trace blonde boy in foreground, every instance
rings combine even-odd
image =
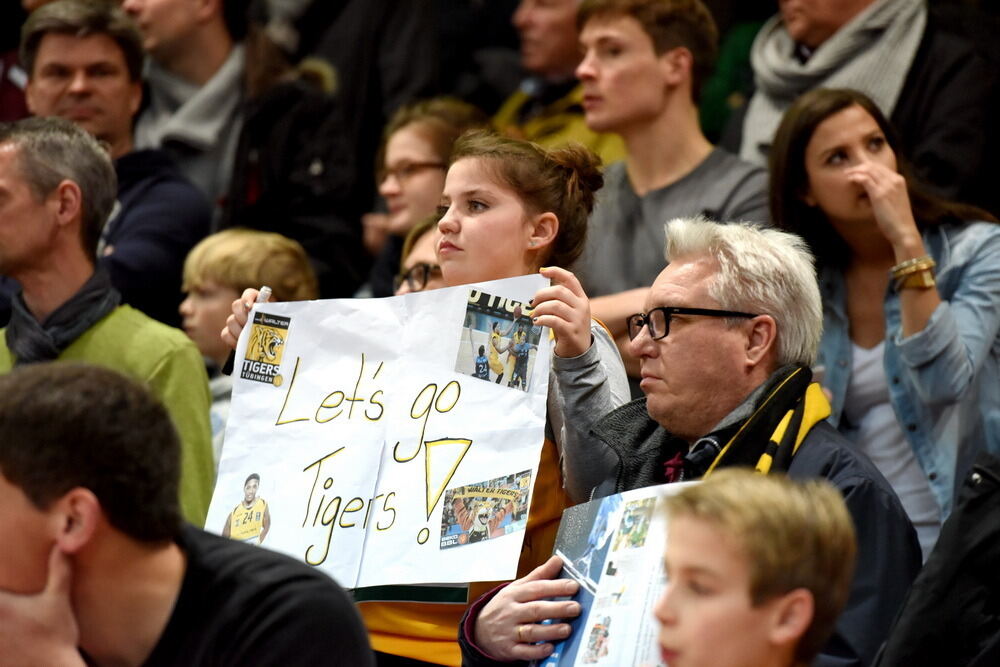
[[[793,482],[780,475],[762,475],[745,470],[730,469],[717,472],[703,482],[665,500],[670,522],[664,562],[669,581],[654,611],[661,625],[659,640],[664,661],[671,667],[785,667],[809,664],[827,640],[846,601],[853,574],[856,548],[853,524],[840,493],[825,481]]]

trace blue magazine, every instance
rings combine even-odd
[[[544,667],[603,666],[633,665],[643,667],[664,666],[657,641],[658,625],[653,616],[653,608],[665,584],[662,557],[666,536],[666,522],[661,500],[665,494],[675,493],[688,484],[670,484],[625,492],[572,507],[565,511],[558,531],[554,552],[564,561],[560,577],[574,578],[581,586],[574,599],[581,604],[581,614],[570,622],[572,629],[570,637],[557,644],[549,657],[534,664]]]

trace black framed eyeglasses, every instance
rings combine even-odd
[[[382,167],[377,174],[377,182],[382,183],[391,175],[395,177],[397,181],[401,183],[407,180],[421,171],[429,169],[447,169],[447,164],[440,162],[424,161],[402,163],[394,167]]]
[[[729,317],[750,318],[757,317],[757,315],[743,312],[713,309],[674,307],[665,306],[651,309],[648,313],[638,313],[627,317],[628,334],[630,339],[635,339],[644,326],[648,326],[650,336],[654,341],[668,336],[672,316],[676,314],[683,315],[691,315],[717,317]]]
[[[393,286],[394,292],[398,290],[405,281],[412,292],[422,291],[426,286],[431,276],[441,274],[441,269],[439,265],[426,263],[417,263],[406,271],[394,277]]]

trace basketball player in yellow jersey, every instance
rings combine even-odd
[[[245,497],[227,518],[222,534],[222,536],[242,541],[262,543],[270,527],[270,516],[266,501],[256,495],[258,490],[260,477],[257,473],[252,473],[246,480],[244,486]]]
[[[495,321],[492,324],[489,345],[489,366],[497,376],[495,383],[500,384],[506,372],[508,378],[513,371],[515,355],[511,352],[513,341],[502,347],[502,338],[510,335],[522,313],[522,309],[519,305],[514,307],[513,319],[505,332],[499,333],[499,323]],[[505,364],[500,361],[499,354],[505,351],[509,353]]]
[[[500,383],[505,373],[505,365],[500,361],[499,354],[504,351],[508,350],[508,346],[502,346],[502,337],[507,336],[513,328],[513,321],[506,332],[502,333],[499,332],[499,326],[497,322],[493,322],[490,336],[489,347],[489,365],[492,371],[497,374],[496,383]]]

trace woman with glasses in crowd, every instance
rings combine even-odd
[[[379,191],[387,206],[387,213],[371,213],[364,217],[366,247],[377,256],[369,279],[372,295],[378,297],[392,295],[392,279],[399,265],[404,238],[417,222],[434,213],[439,202],[452,147],[457,138],[469,129],[486,127],[489,121],[482,111],[466,103],[450,98],[435,98],[417,102],[400,108],[386,125],[377,161],[379,166],[376,177]]]
[[[598,157],[580,146],[548,151],[535,145],[480,131],[467,133],[455,144],[441,199],[437,231],[423,234],[436,238],[436,257],[445,287],[539,273],[553,282],[534,296],[532,317],[535,325],[551,327],[555,337],[552,380],[549,386],[547,435],[532,496],[527,538],[517,572],[520,577],[549,558],[561,514],[566,504],[587,500],[593,483],[579,477],[573,463],[587,456],[587,431],[594,420],[630,399],[627,380],[615,343],[603,327],[591,319],[588,300],[574,275],[564,267],[571,266],[582,250],[596,191],[602,186]],[[460,654],[455,637],[464,605],[364,603],[360,606],[377,651],[443,664],[459,664]],[[233,348],[257,292],[250,289],[235,303],[224,337]],[[470,600],[484,591],[472,590]]]
[[[772,220],[779,227],[802,235],[816,256],[824,305],[824,331],[818,363],[826,368],[822,382],[832,395],[833,422],[868,454],[895,489],[918,532],[925,559],[937,538],[941,523],[951,509],[955,488],[981,447],[1000,454],[1000,230],[990,213],[928,195],[913,179],[888,120],[868,97],[853,90],[817,89],[800,97],[787,111],[776,134],[770,158]]]
[[[438,215],[431,215],[418,222],[407,234],[402,247],[402,259],[400,263],[400,271],[393,281],[394,295],[400,295],[443,287],[445,283],[436,257],[437,229]]]

